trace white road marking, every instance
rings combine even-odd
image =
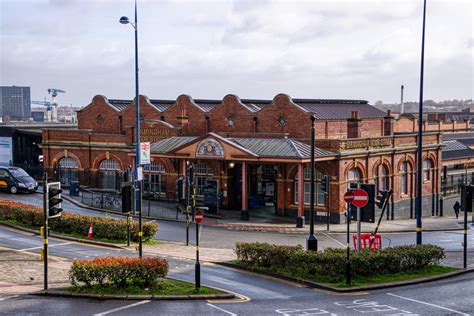
[[[233,313],[222,308],[221,308],[209,303],[206,304],[211,307],[212,307],[221,311],[229,315],[233,316],[237,316],[237,314]]]
[[[42,246],[38,246],[36,247],[21,249],[12,249],[12,251],[24,252],[32,250],[41,249],[44,247]],[[70,244],[74,244],[77,242],[69,242],[65,243],[61,243],[52,245],[48,245],[48,248],[54,247],[67,245]]]
[[[448,240],[440,240],[440,242],[454,242],[455,240],[450,239]]]
[[[458,314],[466,316],[470,316],[470,314],[465,313],[461,312],[451,309],[437,305],[430,303],[425,302],[401,296],[390,293],[385,293],[388,295],[395,297],[422,304],[434,307],[448,311]]]
[[[142,301],[128,305],[127,305],[117,308],[102,312],[103,313],[94,314],[94,316],[100,316],[109,314],[123,310],[131,308],[137,306],[145,304],[151,302],[151,300],[145,300],[143,301]]]
[[[341,243],[341,242],[329,235],[323,232],[322,233],[322,234],[329,238],[333,240],[337,243],[342,246],[346,246],[346,244]]]
[[[3,301],[14,298],[19,297],[19,295],[12,295],[8,296],[0,297],[0,301]]]

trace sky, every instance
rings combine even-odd
[[[141,93],[152,99],[175,99],[183,93],[198,99],[221,99],[229,93],[248,99],[271,99],[281,92],[296,98],[338,98],[367,100],[373,104],[378,100],[388,103],[400,102],[400,85],[405,85],[405,101],[417,101],[419,97],[422,16],[423,0],[314,0],[300,1],[218,0],[212,1],[138,0],[139,81]],[[132,26],[119,24],[119,18],[125,15],[134,20],[134,0],[0,0],[0,85],[31,86],[32,100],[44,100],[50,87],[67,91],[57,97],[60,105],[86,106],[98,93],[111,99],[133,99],[135,91],[134,34]],[[473,57],[474,41],[473,20],[474,0],[427,0],[424,100],[472,99],[474,88]]]

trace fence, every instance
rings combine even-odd
[[[122,202],[121,196],[119,193],[109,192],[101,192],[86,190],[81,190],[81,203],[93,207],[105,210],[117,211],[121,212]],[[179,220],[185,220],[185,215],[181,212],[176,203],[151,200],[144,200],[142,202],[142,215],[147,217],[161,219],[159,218]]]

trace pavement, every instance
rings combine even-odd
[[[255,210],[249,210],[250,220],[240,220],[240,212],[236,211],[223,211],[223,218],[213,217],[205,217],[204,225],[238,231],[271,232],[293,234],[308,234],[310,227],[308,219],[304,228],[296,228],[295,222],[294,218],[283,217],[274,215],[273,207]],[[450,231],[463,229],[462,212],[459,220],[453,215],[426,217],[422,218],[423,231]],[[411,232],[415,231],[415,219],[387,220],[384,217],[379,228],[379,233]],[[347,223],[335,224],[330,224],[328,231],[326,223],[315,222],[315,231],[334,233],[346,233],[347,229]],[[174,204],[153,201],[152,203],[159,207],[162,215],[169,211],[166,217],[158,217],[158,219],[172,220],[176,215],[176,208]],[[70,196],[65,193],[64,198],[80,207],[87,208],[91,208],[81,203],[81,197]],[[363,233],[368,233],[373,232],[376,225],[375,223],[361,223],[361,229]],[[350,226],[351,233],[356,232],[356,223],[352,222]],[[143,214],[147,215],[146,205],[149,203],[144,201],[144,207]],[[177,222],[183,222],[183,217],[181,213]]]

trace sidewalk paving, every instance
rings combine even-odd
[[[23,294],[43,290],[44,266],[39,254],[24,251],[20,251],[2,247],[0,247],[0,274],[0,296]],[[68,273],[71,262],[49,256],[49,271],[48,275],[49,279],[49,285],[51,288],[68,286],[70,283],[68,279]]]

